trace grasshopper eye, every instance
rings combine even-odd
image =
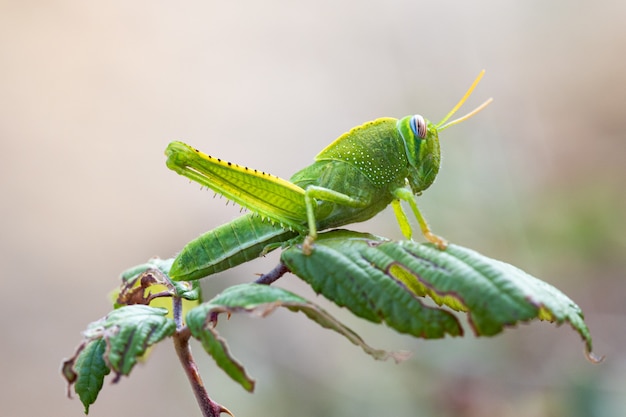
[[[417,136],[422,139],[426,138],[427,134],[427,126],[424,118],[420,115],[413,115],[410,120],[410,125],[413,132]]]

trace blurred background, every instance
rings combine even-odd
[[[488,73],[460,115],[493,95],[495,102],[479,115],[442,133],[443,167],[435,184],[418,199],[434,231],[454,242],[516,265],[559,288],[581,306],[594,339],[595,353],[608,355],[605,364],[593,365],[584,360],[582,340],[570,327],[537,322],[511,329],[494,338],[449,339],[425,342],[361,320],[317,297],[293,275],[277,283],[324,305],[376,347],[414,352],[405,363],[376,362],[345,340],[296,314],[280,311],[264,320],[242,317],[220,322],[220,331],[257,381],[257,391],[250,395],[225,376],[196,344],[194,349],[210,395],[239,416],[623,416],[626,409],[625,231],[626,125],[626,1],[610,0],[596,3],[574,0],[508,2],[485,0],[467,2],[390,0],[292,2],[288,1],[59,1],[0,1],[1,268],[4,296],[0,306],[0,402],[3,416],[83,416],[79,399],[68,400],[59,370],[61,361],[72,354],[86,325],[109,312],[108,292],[116,286],[119,272],[154,256],[171,257],[194,237],[239,215],[239,210],[165,168],[163,150],[170,140],[181,139],[215,156],[286,177],[310,163],[316,153],[349,128],[375,118],[419,113],[436,122],[450,110],[482,68]],[[113,386],[107,380],[90,416],[201,415],[170,343],[161,343],[147,363]],[[203,285],[206,297],[270,269],[277,263],[278,253],[208,279]],[[391,210],[351,228],[401,238]]]

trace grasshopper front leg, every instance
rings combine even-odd
[[[423,234],[426,239],[437,246],[441,250],[445,250],[448,244],[448,242],[443,238],[432,233],[425,219],[418,208],[415,197],[409,189],[405,188],[399,188],[393,191],[393,195],[398,199],[393,202],[392,203],[397,218],[404,235],[409,239],[411,238],[410,226],[404,213],[400,205],[399,200],[406,201],[410,206],[417,220]]]

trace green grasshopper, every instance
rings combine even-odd
[[[298,235],[306,236],[302,247],[305,255],[312,252],[318,231],[370,219],[391,203],[403,234],[409,240],[412,236],[412,229],[400,201],[408,203],[425,238],[443,250],[448,245],[444,239],[432,233],[414,198],[428,188],[434,181],[440,166],[439,132],[476,114],[490,103],[491,98],[466,115],[452,121],[447,121],[469,97],[484,74],[484,69],[454,108],[436,125],[419,115],[407,116],[401,119],[379,118],[352,129],[335,140],[317,155],[313,164],[294,174],[288,181],[269,174],[209,156],[182,142],[171,142],[166,150],[168,168],[220,194],[252,212],[209,232],[188,244],[175,261],[170,273],[175,280],[197,279],[229,268],[266,253]]]

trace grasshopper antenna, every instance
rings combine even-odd
[[[451,121],[447,122],[450,117],[462,106],[472,93],[484,75],[486,70],[483,69],[476,78],[470,87],[464,95],[460,100],[453,108],[436,126],[439,131],[441,131],[449,127],[459,123],[468,119],[480,112],[492,102],[494,98],[490,98],[483,103],[479,106],[467,114]]]

